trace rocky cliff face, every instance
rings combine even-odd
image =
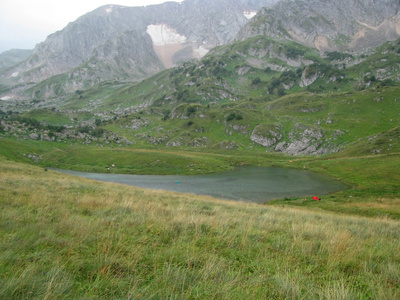
[[[2,74],[3,82],[12,78],[14,84],[37,83],[56,75],[64,73],[68,73],[69,80],[66,84],[73,90],[107,80],[130,80],[141,79],[153,74],[167,67],[171,67],[182,61],[202,57],[213,47],[230,42],[235,37],[237,33],[261,7],[270,6],[279,0],[186,0],[181,3],[172,2],[144,7],[128,7],[113,5],[107,5],[83,16],[71,23],[62,30],[51,35],[43,42],[37,45],[32,56],[22,64]]]
[[[374,47],[386,41],[398,39],[400,35],[400,27],[399,0],[337,0],[333,1],[317,0],[282,0],[270,9],[266,8],[261,10],[257,16],[242,29],[238,35],[238,40],[243,40],[253,36],[264,35],[295,40],[305,45],[316,48],[322,51],[351,49],[361,50],[367,47]]]

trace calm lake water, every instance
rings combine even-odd
[[[112,182],[124,184],[150,189],[156,189],[198,194],[234,200],[238,200],[261,203],[274,199],[289,197],[319,196],[346,189],[346,185],[334,179],[318,174],[307,171],[283,168],[239,167],[237,169],[228,172],[208,175],[195,175],[191,176],[183,175],[130,175],[90,173],[66,170],[57,170],[61,172],[77,176],[108,182]]]

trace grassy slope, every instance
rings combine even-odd
[[[384,155],[352,157],[332,157],[320,159],[301,159],[293,160],[293,165],[298,167],[303,166],[304,168],[330,175],[351,184],[351,188],[344,191],[323,197],[322,201],[318,203],[312,203],[309,199],[299,198],[275,200],[267,204],[272,205],[295,206],[309,207],[309,209],[324,210],[347,214],[354,214],[375,217],[384,217],[400,219],[400,174],[398,170],[400,169],[400,154],[391,154],[389,155]]]
[[[314,298],[325,299],[394,299],[400,297],[400,267],[399,241],[400,227],[398,221],[346,217],[320,212],[313,212],[293,208],[265,207],[257,205],[213,200],[209,198],[143,190],[119,185],[99,183],[1,159],[0,164],[0,239],[0,299],[120,298],[129,299],[157,299],[162,298],[185,299],[241,299],[245,298],[262,299]]]
[[[228,140],[235,143],[239,149],[247,149],[258,147],[250,139],[251,133],[258,124],[275,124],[280,126],[283,140],[289,141],[289,133],[298,124],[319,129],[324,131],[324,146],[330,145],[334,148],[347,146],[363,138],[368,138],[399,126],[400,102],[397,96],[399,91],[399,87],[387,87],[362,91],[316,94],[305,92],[287,95],[277,99],[256,99],[252,101],[246,100],[208,105],[185,103],[178,102],[174,104],[169,103],[157,105],[141,113],[128,114],[113,121],[103,124],[102,128],[115,133],[134,142],[137,147],[152,147],[155,142],[149,141],[160,139],[164,145],[171,141],[180,141],[183,147],[193,147],[194,140],[207,138],[207,147],[217,146],[220,142]],[[227,121],[227,117],[232,113],[239,114],[243,119]],[[170,115],[166,122],[162,120],[162,111],[170,110]],[[132,125],[139,120],[145,124],[132,130]],[[124,101],[124,105],[135,104],[135,98]],[[196,107],[196,111],[192,113],[187,112],[190,107]],[[241,128],[235,132],[234,127]],[[381,149],[385,154],[387,149]]]

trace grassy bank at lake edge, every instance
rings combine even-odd
[[[348,190],[323,197],[323,201],[316,203],[307,198],[278,199],[267,204],[269,205],[301,206],[319,210],[325,210],[348,214],[383,218],[400,219],[400,154],[396,153],[389,154],[356,156],[345,152],[327,156],[290,156],[262,151],[221,151],[154,148],[144,149],[125,147],[106,147],[75,145],[61,143],[32,141],[21,141],[9,139],[0,139],[0,154],[13,160],[38,166],[71,169],[82,171],[106,173],[139,174],[172,174],[189,175],[214,173],[230,170],[239,165],[245,165],[269,167],[287,167],[307,170],[330,176],[350,185]],[[116,168],[110,168],[114,163]]]
[[[318,202],[312,201],[308,198],[278,199],[267,203],[270,205],[276,205],[306,207],[309,209],[324,210],[352,215],[359,215],[372,217],[400,219],[400,154],[392,154],[390,155],[378,155],[355,157],[348,157],[302,158],[293,161],[290,165],[303,168],[331,176],[350,184],[350,188],[344,191],[325,196],[322,196],[322,201]]]

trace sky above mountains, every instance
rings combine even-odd
[[[79,17],[103,5],[110,4],[129,6],[141,6],[164,3],[167,0],[55,0],[0,0],[0,53],[12,49],[33,49],[37,43],[44,41],[48,35],[64,28],[69,22],[73,22]],[[181,2],[184,0],[169,0],[167,1]]]

